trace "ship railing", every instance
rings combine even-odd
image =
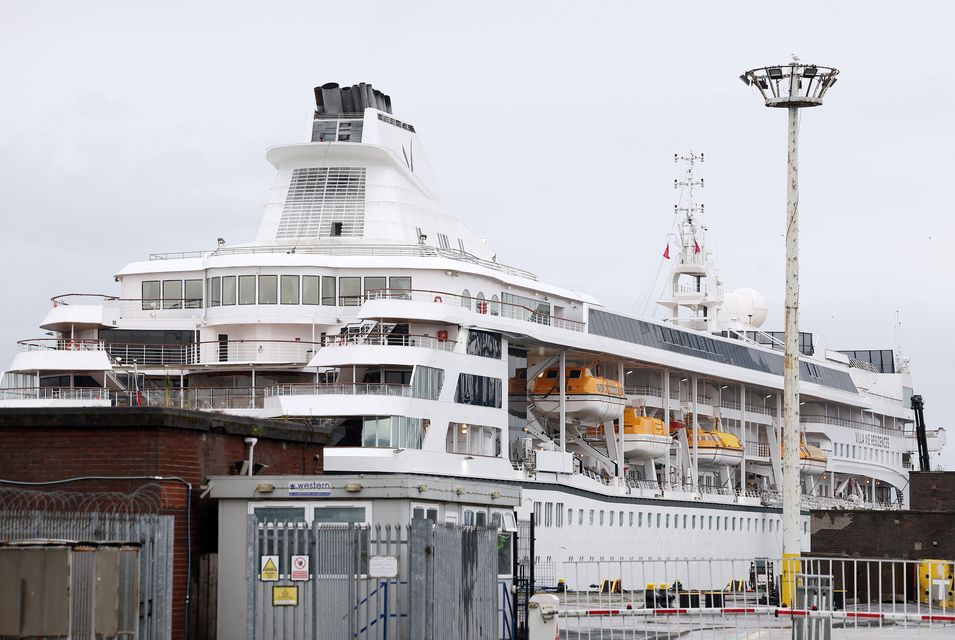
[[[770,448],[768,444],[749,440],[745,442],[745,453],[750,456],[767,458],[770,457]]]
[[[126,365],[171,367],[194,366],[210,366],[241,363],[306,364],[315,354],[320,344],[308,341],[294,340],[238,340],[208,341],[175,345],[159,344],[106,342],[104,348],[112,359]]]
[[[730,409],[739,410],[741,406],[740,402],[732,400],[721,400],[719,405],[723,408],[727,408]]]
[[[584,468],[581,473],[581,474],[594,480],[604,485],[610,485],[610,479],[598,473],[593,470],[588,468]]]
[[[887,396],[889,395],[882,394],[857,385],[857,389],[864,395],[871,396],[884,400],[888,401],[895,404],[904,406],[903,402],[901,397]]]
[[[841,426],[849,428],[898,437],[905,437],[906,433],[902,430],[886,428],[879,425],[875,425],[861,421],[830,416],[808,415],[802,414],[800,417],[800,424],[826,424],[836,426]]]
[[[663,397],[663,391],[661,388],[653,386],[625,386],[625,395]]]
[[[105,388],[67,387],[24,387],[20,388],[0,388],[0,400],[28,400],[32,399],[41,400],[110,400],[110,390]]]
[[[427,335],[393,334],[388,335],[379,333],[359,334],[352,334],[346,333],[326,337],[323,343],[325,347],[348,346],[398,346],[428,348],[448,352],[455,350],[456,342],[452,340],[442,339]]]
[[[412,397],[412,385],[385,383],[299,383],[295,384],[274,385],[265,388],[265,397],[307,395],[370,395]]]
[[[777,415],[775,407],[771,407],[764,405],[760,404],[760,405],[748,403],[746,405],[746,411],[749,413],[753,413],[767,415],[775,417]]]
[[[928,637],[951,637],[955,619],[955,601],[952,597],[952,560],[939,560],[824,556],[815,552],[795,559],[778,556],[756,557],[747,547],[746,540],[763,540],[779,535],[779,514],[746,514],[742,515],[690,517],[690,527],[716,537],[723,535],[740,551],[706,557],[681,541],[682,517],[674,527],[670,556],[652,555],[652,549],[637,549],[643,556],[606,556],[591,548],[586,555],[562,555],[549,561],[562,584],[546,584],[556,595],[561,637],[584,638],[731,638]],[[657,529],[637,512],[632,528]]]
[[[105,294],[89,293],[68,293],[55,296],[50,299],[53,307],[83,304],[101,305],[111,301],[118,300],[120,297]]]
[[[719,487],[704,485],[698,486],[698,493],[706,495],[712,495],[737,496],[736,490],[728,487]]]
[[[498,301],[481,297],[468,296],[440,291],[412,289],[378,289],[367,292],[366,300],[412,300],[418,302],[429,302],[463,308],[471,312],[483,315],[498,316],[578,332],[584,332],[586,327],[583,322],[562,318],[517,304]]]
[[[373,245],[335,245],[307,246],[295,245],[223,247],[207,251],[186,251],[149,254],[149,260],[163,260],[201,258],[208,256],[260,254],[296,254],[369,257],[382,256],[440,257],[465,262],[496,271],[537,281],[536,275],[528,271],[493,261],[483,259],[465,251],[440,248],[422,244],[410,245]]]
[[[207,411],[262,409],[265,395],[265,388],[205,388],[199,387],[182,389],[181,388],[149,388],[137,390],[133,389],[113,392],[113,405],[119,407],[155,407],[178,408]]]
[[[18,352],[39,351],[103,351],[105,347],[103,341],[99,340],[60,338],[50,337],[52,338],[38,338],[21,340],[17,342]]]

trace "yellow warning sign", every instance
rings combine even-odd
[[[273,602],[273,606],[297,606],[298,602],[298,586],[272,586]]]
[[[279,574],[278,565],[279,563],[277,555],[266,555],[261,556],[260,575],[260,581],[277,581],[279,578]]]

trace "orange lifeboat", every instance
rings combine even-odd
[[[583,420],[603,422],[617,417],[626,400],[623,386],[619,381],[594,375],[588,367],[566,367],[565,372],[565,386],[566,390],[565,407],[567,416]],[[534,381],[531,397],[537,409],[546,413],[559,411],[560,400],[558,372],[558,368],[551,368],[542,372]]]
[[[737,466],[741,464],[744,454],[744,448],[739,438],[734,434],[716,429],[707,430],[701,427],[697,436],[697,446],[699,465],[704,466]],[[673,421],[671,425],[671,433],[675,428],[686,428],[687,441],[692,454],[694,434],[694,427],[684,425],[683,423]]]
[[[672,439],[663,420],[640,415],[634,407],[626,407],[624,414],[623,450],[625,459],[633,461],[644,461],[663,457],[668,454]],[[603,426],[587,428],[587,436],[603,438],[604,434]],[[615,420],[615,433],[619,433],[619,426]]]

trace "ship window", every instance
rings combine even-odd
[[[461,296],[461,306],[470,310],[471,308],[471,295],[468,289],[463,289]]]
[[[542,503],[538,502],[534,502],[534,521],[538,526],[542,524]]]
[[[361,303],[361,277],[341,277],[339,280],[339,304],[342,306],[359,306]]]
[[[589,523],[592,527],[594,524],[595,514],[595,510],[590,508],[589,513]]]
[[[465,423],[449,422],[446,441],[446,451],[450,453],[467,454],[474,456],[498,456],[501,450],[500,443],[500,435],[501,431],[499,428]]]
[[[657,513],[656,516],[656,528],[660,528],[661,524],[661,514]]]
[[[277,304],[278,300],[277,283],[277,275],[260,275],[258,285],[258,304]]]
[[[691,519],[691,528],[695,530],[696,528],[696,520],[697,516],[695,515],[693,515]]]
[[[604,510],[600,510],[599,513],[599,525],[602,526],[604,525],[604,517],[605,513]]]
[[[188,280],[185,280],[185,296],[185,308],[201,308],[202,306],[203,293],[202,288],[203,281],[200,279],[192,279]]]
[[[444,371],[442,369],[419,365],[415,367],[412,382],[412,395],[417,398],[432,400],[438,400],[443,386]]]
[[[613,511],[609,511],[609,526],[613,527],[614,523],[614,520],[615,512]]]
[[[643,524],[643,514],[642,512],[638,512],[637,517],[637,526],[642,528]]]
[[[221,277],[212,277],[208,279],[209,297],[209,306],[215,307],[221,305]]]
[[[238,301],[240,305],[248,305],[255,304],[255,295],[256,277],[253,275],[242,275],[238,277],[238,291],[239,289]]]
[[[578,524],[582,526],[584,523],[584,511],[583,509],[579,509],[578,518]]]
[[[491,296],[490,310],[490,314],[494,316],[500,315],[500,302],[498,297],[496,294]]]
[[[410,292],[412,288],[412,281],[411,277],[405,276],[393,276],[388,278],[389,297],[393,299],[410,299]],[[401,292],[406,290],[407,294],[397,294],[397,292]]]
[[[438,524],[438,509],[431,507],[426,508],[421,506],[415,506],[412,510],[412,519],[425,519],[430,520],[432,524]]]
[[[683,517],[683,523],[682,525],[685,530],[687,527],[687,515],[684,514]]]
[[[555,514],[555,526],[559,528],[563,526],[563,503],[556,503]]]
[[[724,516],[723,519],[723,528],[724,530],[728,530],[729,518],[728,516]]]
[[[568,526],[572,526],[573,524],[573,509],[569,508],[567,510],[567,520]]]
[[[320,300],[320,280],[319,276],[311,276],[307,275],[302,277],[301,284],[301,301],[303,305],[318,305]]]
[[[299,304],[299,293],[300,283],[299,276],[295,275],[281,275],[281,304],[290,304],[295,305]]]
[[[581,378],[582,372],[580,369],[574,369],[569,372],[568,378],[571,379],[577,379]]]
[[[235,305],[237,300],[236,293],[236,276],[222,276],[222,306]]]
[[[372,277],[364,277],[364,292],[367,297],[373,291],[377,292],[386,289],[386,277],[382,276],[376,276]]]
[[[619,526],[623,526],[624,524],[624,512],[619,510],[618,519]]]
[[[547,379],[556,379],[558,375],[558,371],[556,369],[554,370],[548,370],[545,375]]]
[[[736,517],[733,517],[731,521],[732,528],[730,529],[733,531],[737,530],[736,529]]]
[[[629,512],[629,526],[632,527],[634,526],[634,514],[633,512]]]
[[[142,310],[154,310],[160,308],[161,290],[161,285],[160,281],[142,281]]]
[[[488,407],[501,408],[502,383],[500,379],[470,374],[461,373],[459,376],[455,396],[455,402],[465,404]]]
[[[162,309],[182,309],[182,280],[165,280],[163,283]]]
[[[363,421],[362,437],[363,447],[379,447],[409,449],[420,449],[423,431],[421,419],[402,416],[386,416],[382,417],[366,417]]]
[[[720,530],[720,519],[718,516],[716,519],[716,530]]]
[[[500,334],[472,329],[468,331],[467,342],[467,353],[470,355],[475,355],[489,358],[500,359],[502,355],[501,338]]]
[[[670,526],[670,515],[669,513],[665,515],[665,527],[663,528],[669,528]]]
[[[549,502],[546,502],[544,512],[544,527],[551,527],[552,523],[553,503]]]
[[[332,276],[322,276],[322,281],[321,285],[322,289],[321,296],[321,304],[325,306],[335,306],[337,298],[336,295],[336,278]]]

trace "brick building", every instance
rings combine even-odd
[[[823,556],[845,556],[915,560],[926,559],[955,559],[955,492],[955,472],[912,472],[910,476],[911,509],[906,511],[812,511],[812,553]]]
[[[213,500],[201,497],[203,484],[209,476],[235,474],[249,453],[244,439],[255,436],[254,463],[264,465],[267,474],[322,474],[322,448],[328,437],[323,432],[294,424],[211,413],[161,408],[6,409],[0,411],[0,480],[39,483],[93,476],[97,478],[31,488],[53,491],[60,489],[76,492],[132,492],[146,484],[160,484],[160,513],[176,516],[173,568],[173,638],[183,637],[185,627],[187,567],[187,484],[191,485],[193,582],[194,588],[199,560],[216,551],[217,531],[216,509]],[[201,638],[204,634],[193,619],[190,624],[198,633],[190,633],[190,638]],[[193,600],[193,612],[204,604]],[[0,486],[20,486],[8,482]]]

